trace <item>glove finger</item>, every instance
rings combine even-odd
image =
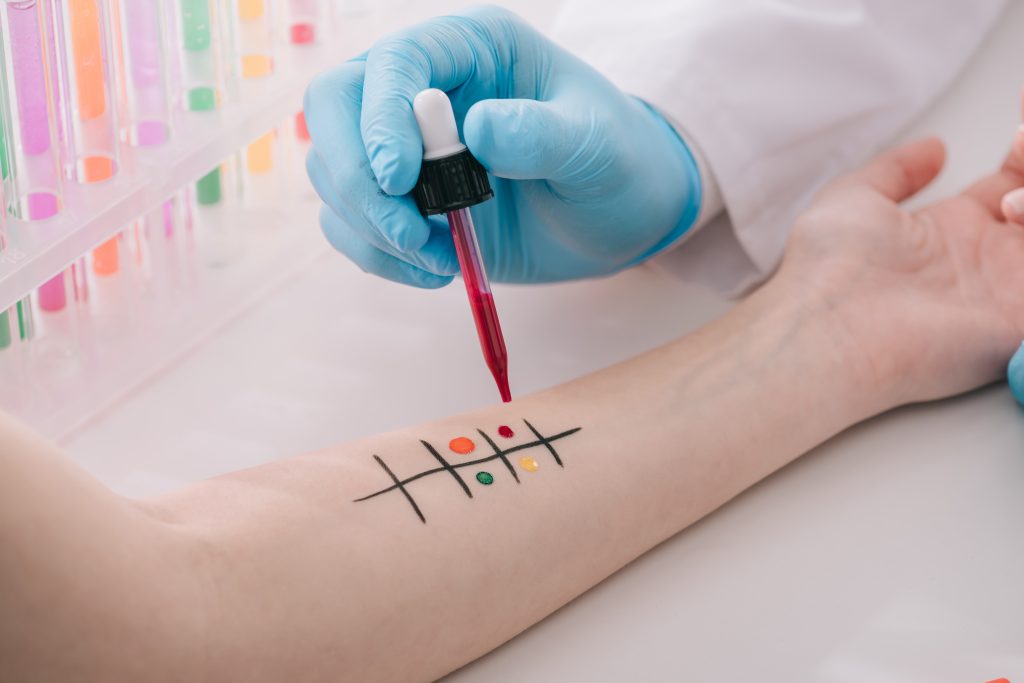
[[[1008,369],[1008,377],[1011,390],[1017,401],[1024,407],[1024,345],[1023,343],[1010,362]]]
[[[429,87],[475,91],[483,81],[496,81],[496,54],[505,54],[516,41],[518,21],[514,14],[498,8],[486,7],[468,11],[465,15],[434,18],[381,40],[368,52],[362,109],[362,136],[371,167],[381,187],[392,196],[411,192],[418,176],[422,155],[422,141],[412,110],[412,101],[416,94]]]
[[[390,197],[382,192],[369,168],[359,129],[359,121],[365,63],[350,62],[317,77],[306,91],[304,105],[307,126],[314,145],[307,157],[307,171],[320,197],[339,214],[343,203],[350,212],[359,216],[398,252],[414,251],[423,248],[430,236],[429,226],[410,197]],[[309,162],[313,155],[320,161],[319,165]]]
[[[334,213],[351,234],[353,239],[362,239],[377,249],[422,270],[445,276],[458,272],[458,261],[449,231],[438,231],[428,222],[428,239],[420,248],[412,251],[403,251],[398,249],[385,238],[361,216],[352,210],[348,205],[329,192],[322,192],[321,187],[327,174],[322,162],[315,154],[310,153],[307,157],[307,171],[318,194],[329,196],[325,201],[326,209]]]
[[[463,131],[466,144],[478,160],[495,176],[512,179],[539,179],[566,181],[582,155],[579,131],[552,103],[521,99],[492,100],[479,101],[469,109],[465,118]]]
[[[334,248],[352,261],[365,272],[399,283],[416,287],[430,289],[443,287],[452,281],[452,275],[439,275],[423,270],[382,251],[355,234],[343,220],[328,207],[324,206],[320,212],[320,223],[325,236]]]

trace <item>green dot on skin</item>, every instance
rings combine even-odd
[[[188,92],[188,110],[193,111],[210,111],[216,109],[216,94],[214,88],[205,86],[192,88]]]
[[[476,478],[478,482],[484,485],[491,485],[494,480],[493,476],[489,472],[483,471],[476,473]]]
[[[221,198],[221,184],[220,171],[218,167],[200,179],[196,182],[196,199],[198,204],[203,205],[210,205],[218,203]]]

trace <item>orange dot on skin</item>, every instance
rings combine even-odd
[[[470,439],[463,436],[452,439],[449,443],[449,448],[456,453],[465,455],[475,450],[475,443]]]
[[[535,472],[539,469],[539,465],[538,461],[534,458],[529,456],[524,456],[519,459],[519,463],[521,467],[527,471],[531,472]]]

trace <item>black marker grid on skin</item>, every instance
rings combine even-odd
[[[408,484],[425,477],[440,473],[446,473],[453,478],[468,498],[473,498],[472,491],[458,472],[461,468],[472,467],[499,459],[506,466],[516,483],[520,483],[519,475],[506,456],[513,453],[539,447],[544,447],[559,467],[565,468],[561,458],[552,443],[582,430],[578,427],[549,436],[543,436],[531,423],[524,419],[523,422],[536,438],[534,441],[518,444],[502,450],[487,433],[480,429],[475,430],[492,449],[493,453],[485,457],[453,464],[447,461],[430,442],[421,439],[421,444],[440,466],[425,470],[401,480],[377,454],[372,456],[392,481],[392,485],[352,501],[361,502],[392,491],[398,491],[402,493],[421,522],[426,523],[426,518],[408,488]]]

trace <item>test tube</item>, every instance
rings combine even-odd
[[[222,54],[221,8],[217,0],[177,0],[177,37],[183,93],[182,101],[185,109],[192,111],[208,111],[216,109],[225,97],[225,67]]]
[[[64,156],[64,176],[85,183],[101,182],[112,178],[118,168],[118,127],[114,101],[115,88],[109,31],[111,0],[50,0],[52,19],[55,28],[59,79],[59,107],[63,110]],[[119,260],[117,238],[111,238],[93,250],[93,271],[99,275],[111,275],[117,272]]]
[[[10,316],[8,310],[0,310],[0,352],[10,347],[12,339],[10,321]],[[6,239],[5,224],[6,212],[0,212],[0,253],[1,255],[6,247]],[[2,188],[0,188],[0,198],[2,198]]]
[[[111,24],[114,32],[117,58],[120,110],[120,136],[122,141],[136,147],[149,147],[162,144],[169,139],[171,131],[171,97],[169,80],[168,29],[166,0],[116,0],[113,8],[115,15]]]
[[[270,75],[274,70],[271,7],[267,0],[234,0],[236,4],[237,34],[240,73],[243,79],[261,78]]]
[[[196,232],[204,262],[210,266],[217,267],[225,265],[235,260],[242,247],[238,216],[234,201],[241,193],[241,153],[236,153],[202,178],[195,185],[193,213],[196,224]]]
[[[3,186],[7,212],[17,218],[28,221],[44,220],[57,214],[62,209],[62,188],[58,149],[60,138],[54,109],[55,69],[52,49],[53,32],[40,2],[4,2],[0,8],[0,38],[3,48],[3,96],[0,100]],[[44,311],[62,310],[66,304],[64,276],[61,272],[39,288],[39,305]],[[25,337],[31,332],[30,309],[19,304],[19,332]]]
[[[271,14],[271,9],[267,0],[235,0],[238,25],[237,36],[240,73],[243,79],[253,79],[266,77],[273,72],[274,66],[272,52],[273,48]],[[248,173],[256,176],[268,174],[272,170],[274,154],[274,132],[269,132],[247,146],[245,156]]]
[[[303,142],[309,142],[311,138],[309,133],[304,114],[304,112],[300,111],[294,116],[294,125],[295,135],[297,139]]]
[[[286,167],[284,175],[284,183],[286,191],[292,196],[311,196],[313,191],[305,172],[305,159],[310,147],[310,138],[304,115],[300,110],[281,128],[287,133],[282,136],[286,143],[282,154]]]
[[[288,0],[287,5],[288,15],[287,19],[288,33],[288,42],[295,45],[306,45],[316,42],[318,25],[320,24],[323,11],[323,0]]]
[[[6,349],[11,345],[12,339],[9,315],[7,310],[0,312],[0,351]]]
[[[276,131],[270,131],[247,146],[246,153],[246,168],[250,174],[259,176],[270,173],[273,168],[275,153]]]
[[[108,31],[110,0],[49,0],[56,38],[62,130],[64,137],[64,176],[86,184],[110,179],[118,169],[118,135],[114,99],[114,83]]]
[[[13,337],[12,332],[12,323],[17,319],[20,339],[27,340],[31,331],[31,324],[22,318],[29,311],[27,298],[21,300],[12,308],[0,311],[0,351],[11,346]],[[0,171],[5,179],[9,172],[9,163],[7,157],[7,148],[5,127],[0,121]],[[8,245],[6,230],[7,211],[3,209],[0,213],[0,255],[6,250]],[[6,89],[3,85],[3,79],[0,77],[0,98],[6,99]],[[0,206],[5,206],[3,190],[4,183],[0,183]]]

